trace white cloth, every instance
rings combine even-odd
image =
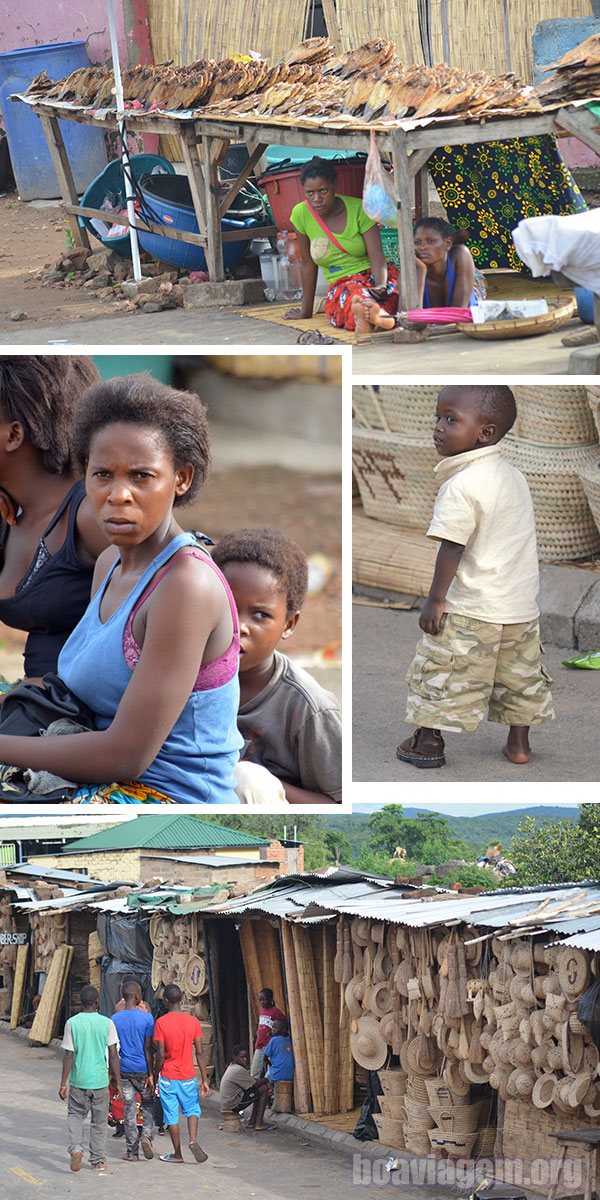
[[[266,768],[259,764],[248,761],[240,760],[236,765],[235,771],[236,793],[241,804],[256,806],[268,806],[270,812],[275,811],[288,810],[289,806],[282,783]]]
[[[600,296],[600,207],[567,216],[545,215],[526,219],[520,222],[512,234],[517,253],[530,269],[534,277],[549,275],[552,269],[562,271],[573,283],[588,288]]]
[[[528,622],[538,616],[539,571],[533,506],[526,478],[502,456],[500,443],[442,459],[433,469],[441,481],[428,534],[432,538],[454,542],[465,547],[456,576],[448,590],[444,611],[458,613],[492,623],[507,624]]]

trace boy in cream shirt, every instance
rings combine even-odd
[[[499,443],[517,419],[513,392],[506,386],[456,386],[444,387],[439,395],[433,440],[441,460],[434,469],[441,482],[428,535],[441,542],[430,591],[418,621],[423,632],[407,677],[409,685],[407,721],[419,723],[415,733],[397,748],[397,757],[419,768],[436,768],[445,765],[443,731],[473,732],[483,718],[510,726],[503,752],[515,764],[526,764],[530,757],[529,728],[554,718],[548,676],[541,662],[537,597],[539,577],[533,505],[525,477],[501,455]]]

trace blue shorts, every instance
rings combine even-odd
[[[165,1125],[177,1125],[179,1121],[179,1112],[180,1108],[185,1117],[196,1116],[200,1117],[201,1113],[197,1080],[194,1078],[187,1080],[170,1079],[159,1075],[159,1093],[163,1111]]]

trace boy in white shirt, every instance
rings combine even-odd
[[[398,758],[424,770],[445,765],[443,731],[473,732],[483,718],[510,726],[503,752],[512,763],[524,764],[530,760],[529,728],[554,718],[548,675],[541,662],[538,604],[539,576],[533,506],[526,478],[501,455],[499,443],[517,419],[513,394],[508,386],[455,386],[444,387],[439,395],[433,440],[441,460],[434,469],[441,482],[428,535],[440,542],[432,584],[418,621],[423,632],[408,674],[407,719],[420,727],[396,749]]]

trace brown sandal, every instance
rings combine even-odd
[[[444,766],[446,763],[443,740],[436,729],[432,731],[440,737],[441,749],[439,754],[425,753],[419,749],[420,743],[420,732],[419,728],[404,742],[399,745],[396,750],[397,758],[421,769],[432,769]]]

